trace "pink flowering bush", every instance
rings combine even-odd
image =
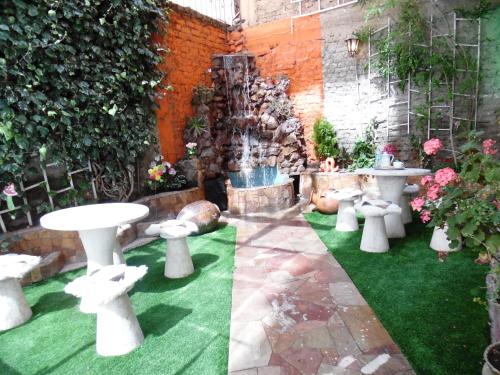
[[[458,167],[458,174],[452,167],[447,167],[437,170],[433,176],[426,176],[422,178],[421,183],[423,187],[421,196],[414,199],[411,203],[412,209],[420,213],[420,220],[432,227],[443,227],[447,224],[447,235],[452,242],[451,247],[456,247],[461,240],[466,247],[496,255],[500,250],[500,189],[500,175],[499,162],[494,157],[497,152],[494,141],[490,139],[485,140],[480,147],[475,139],[476,134],[472,134],[471,139],[462,147],[457,157]],[[429,155],[435,155],[443,147],[439,139],[432,139],[424,143],[424,152]]]
[[[388,144],[384,146],[383,151],[384,152],[391,155],[396,155],[397,151],[397,149],[394,145],[390,144]]]
[[[147,182],[149,187],[152,192],[157,193],[167,191],[179,190],[185,187],[187,183],[185,176],[178,174],[175,168],[168,162],[163,160],[163,156],[159,155],[150,164],[147,173],[148,180]]]
[[[436,137],[425,142],[423,145],[424,152],[428,155],[436,155],[443,147],[442,142],[438,139]]]

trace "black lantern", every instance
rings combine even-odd
[[[359,39],[354,37],[352,37],[350,38],[345,40],[348,52],[351,57],[353,57],[357,54],[358,50],[359,43]]]

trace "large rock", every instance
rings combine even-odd
[[[186,221],[190,221],[196,224],[198,228],[197,234],[201,234],[206,233],[215,230],[218,224],[218,221],[220,217],[220,211],[218,207],[214,204],[210,202],[205,200],[200,200],[187,205],[180,212],[177,217],[177,220]]]

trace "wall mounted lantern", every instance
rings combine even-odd
[[[355,37],[351,37],[351,38],[345,40],[348,52],[351,57],[353,57],[357,54],[359,45],[359,39]]]

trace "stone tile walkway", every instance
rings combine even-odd
[[[302,216],[278,221],[250,218],[237,222],[238,228],[234,278],[229,357],[229,375],[351,375],[366,374],[389,375],[409,375],[414,373],[407,361],[348,276]]]

